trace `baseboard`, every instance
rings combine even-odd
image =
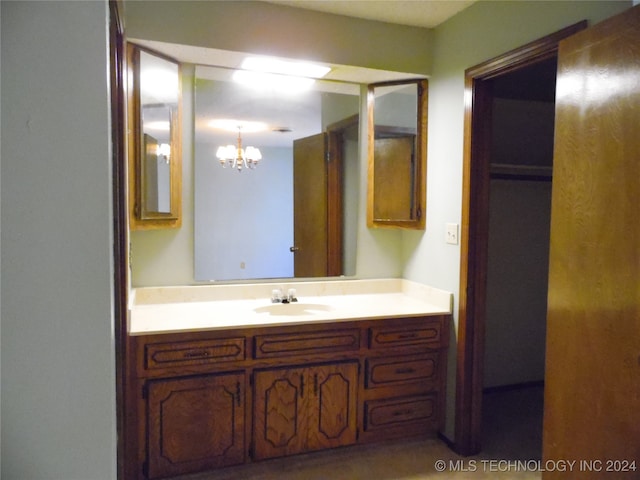
[[[456,444],[441,432],[439,431],[437,435],[439,440],[446,444],[448,448],[455,452],[457,452],[455,445]]]

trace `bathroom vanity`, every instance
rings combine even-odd
[[[136,419],[136,477],[154,479],[311,451],[408,436],[433,435],[443,427],[446,368],[451,302],[451,294],[402,280],[314,282],[295,284],[299,301],[288,304],[270,304],[271,285],[137,289],[130,310],[130,390],[139,394],[127,403]]]

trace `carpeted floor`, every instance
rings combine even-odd
[[[525,480],[541,479],[541,475],[534,467],[534,462],[541,458],[542,407],[542,387],[531,387],[525,389],[484,394],[483,415],[483,453],[473,457],[460,457],[450,450],[442,441],[435,439],[398,441],[366,446],[357,446],[276,459],[199,474],[176,477],[176,480],[458,480],[504,479]]]

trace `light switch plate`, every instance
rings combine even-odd
[[[458,237],[459,225],[454,223],[447,223],[446,226],[445,239],[446,243],[456,245],[458,244]]]

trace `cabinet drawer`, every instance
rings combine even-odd
[[[331,330],[307,333],[289,334],[259,335],[255,337],[255,358],[268,358],[325,353],[332,352],[345,352],[358,351],[360,344],[359,329],[353,329]]]
[[[441,326],[439,322],[429,322],[424,324],[404,327],[400,326],[394,327],[372,327],[369,331],[369,348],[375,349],[386,348],[397,346],[414,345],[431,345],[438,348],[441,338]]]
[[[437,385],[439,367],[438,369],[439,353],[432,353],[427,355],[407,357],[381,358],[367,359],[366,364],[366,369],[365,386],[368,388],[382,387],[400,383],[415,382]]]
[[[206,340],[149,344],[145,345],[145,369],[158,369],[182,366],[196,365],[245,360],[245,337],[236,337],[234,338],[210,339]]]
[[[427,424],[435,426],[437,423],[437,411],[438,407],[436,394],[428,395],[397,398],[369,401],[365,402],[365,421],[364,430],[369,431],[381,429],[389,429],[395,427],[402,427],[408,424],[414,425],[418,423],[422,425]]]

